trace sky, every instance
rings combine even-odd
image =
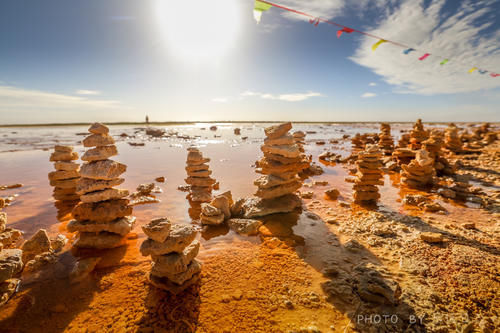
[[[500,73],[500,1],[416,0],[275,0],[280,4],[417,49],[406,56],[400,46],[384,43],[375,51],[370,48],[378,40],[358,33],[344,34],[337,39],[337,28],[324,23],[315,26],[303,17],[274,7],[264,13],[258,25],[253,16],[253,0],[80,0],[0,1],[0,124],[143,121],[147,114],[151,121],[410,121],[421,118],[425,121],[500,121],[500,77],[492,78],[489,73]],[[488,70],[485,74],[467,72],[473,67]],[[425,60],[418,60],[424,53],[431,53]],[[443,59],[450,59],[445,65],[439,65]]]

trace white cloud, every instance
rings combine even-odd
[[[242,93],[241,92],[240,96],[245,97],[259,97],[263,99],[278,100],[290,102],[298,102],[306,100],[313,97],[318,97],[323,96],[321,93],[315,92],[285,94],[275,95],[267,93],[262,93],[250,91],[246,91]]]
[[[369,86],[377,86],[377,84],[373,82],[369,83]]]
[[[375,93],[367,92],[363,94],[360,96],[363,98],[370,98],[375,97],[378,95]]]
[[[283,0],[279,3],[284,5],[293,9],[305,12],[314,16],[318,16],[324,18],[330,18],[339,15],[344,7],[345,3],[345,0],[310,0],[306,1],[302,0]],[[281,13],[286,17],[295,20],[308,20],[307,17],[290,12],[286,12]]]
[[[492,1],[465,1],[456,13],[443,17],[444,0],[436,0],[426,6],[427,0],[406,0],[397,7],[388,7],[387,16],[380,24],[369,32],[387,39],[404,42],[410,46],[421,51],[412,52],[408,55],[402,54],[402,48],[389,44],[383,44],[373,53],[371,46],[376,40],[365,36],[351,60],[370,69],[382,77],[388,83],[396,86],[395,93],[414,93],[427,95],[451,93],[469,92],[500,87],[500,80],[492,78],[488,74],[481,75],[477,71],[469,75],[468,70],[475,66],[494,71],[500,71],[500,31],[484,35],[483,30],[495,22],[495,11],[490,8]],[[425,60],[420,62],[417,58],[426,52],[432,54]],[[441,61],[449,56],[448,64],[440,65]]]
[[[222,97],[216,97],[218,98],[214,98],[213,97],[212,102],[219,103],[226,103],[228,102],[228,98]]]
[[[100,91],[92,90],[78,90],[77,89],[76,94],[81,95],[100,95],[101,93]]]

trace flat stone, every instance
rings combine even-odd
[[[228,224],[229,228],[236,232],[236,233],[244,235],[254,235],[258,234],[258,232],[261,225],[262,227],[262,222],[258,220],[250,219],[243,219],[233,218],[228,220]]]
[[[222,212],[219,208],[218,208],[208,203],[202,203],[201,206],[201,213],[206,216],[217,216],[223,213]]]
[[[200,217],[200,223],[203,225],[219,225],[223,223],[225,219],[225,217],[223,213],[219,213],[221,214],[213,216],[208,216],[201,214]]]
[[[188,266],[186,271],[178,273],[165,272],[165,271],[160,272],[154,269],[154,265],[151,274],[158,277],[164,277],[176,284],[180,285],[194,276],[192,275],[198,274],[201,270],[201,263],[194,258]]]
[[[82,141],[84,147],[94,147],[111,145],[115,144],[115,141],[110,135],[106,134],[91,134]]]
[[[56,170],[65,171],[78,171],[80,166],[76,163],[67,161],[58,161],[54,163],[54,166]]]
[[[199,283],[200,279],[200,274],[195,274],[191,279],[187,280],[181,285],[176,284],[172,282],[167,278],[157,277],[149,273],[149,277],[148,279],[151,284],[155,287],[169,292],[175,295],[179,294],[191,286]]]
[[[305,161],[298,163],[288,164],[284,164],[274,161],[270,161],[265,159],[261,159],[258,163],[262,174],[268,174],[281,175],[288,172],[296,174],[305,169],[309,167],[309,162]]]
[[[24,242],[22,246],[23,256],[23,261],[26,262],[32,259],[37,255],[46,252],[50,252],[51,248],[50,240],[47,233],[45,229],[40,229],[28,240]]]
[[[61,234],[59,234],[54,238],[50,239],[50,245],[52,250],[57,253],[58,252],[59,252],[63,249],[66,244],[68,240],[67,237]]]
[[[58,201],[76,201],[80,199],[80,196],[77,194],[73,192],[74,193],[59,194],[61,193],[53,193],[53,198]]]
[[[154,264],[152,270],[153,275],[160,276],[165,276],[165,274],[178,274],[184,272],[188,269],[188,266],[194,258],[198,255],[200,246],[199,242],[195,240],[180,253],[172,253],[158,256],[154,255],[152,257]]]
[[[51,154],[50,159],[51,162],[62,161],[68,161],[77,160],[78,158],[79,157],[77,152],[58,152],[56,151]]]
[[[76,188],[80,178],[70,178],[72,179],[56,180],[52,180],[49,182],[51,186],[65,189],[72,188]]]
[[[205,178],[209,177],[212,173],[212,171],[208,170],[201,170],[197,171],[191,171],[187,172],[189,177],[204,178]]]
[[[146,204],[158,203],[162,201],[161,200],[152,195],[138,195],[140,196],[135,196],[131,199],[130,204],[130,206],[134,206]]]
[[[223,214],[226,219],[231,217],[231,215],[230,208],[231,204],[229,200],[226,196],[222,195],[218,195],[212,200],[210,204],[215,207],[219,209]]]
[[[80,173],[82,177],[99,180],[112,180],[118,177],[126,171],[127,166],[118,162],[110,160],[104,160],[102,161],[97,161],[88,163],[81,166]]]
[[[0,251],[0,282],[4,281],[11,278],[22,270],[23,266],[22,256],[23,256],[22,250],[18,249],[4,249]]]
[[[254,185],[258,186],[259,188],[264,189],[271,188],[276,186],[288,184],[297,181],[298,179],[299,178],[295,177],[288,179],[284,179],[278,176],[274,175],[263,175],[254,181]]]
[[[75,171],[65,171],[62,170],[58,171],[54,171],[49,173],[48,176],[49,180],[53,181],[58,180],[71,179],[79,177],[79,175],[78,171],[74,170]]]
[[[16,243],[21,238],[22,234],[22,232],[16,229],[9,228],[5,228],[3,232],[0,233],[0,247],[6,248]]]
[[[293,145],[295,144],[295,140],[293,136],[289,134],[285,134],[287,135],[284,135],[275,139],[271,139],[267,138],[264,139],[264,145],[269,146],[291,145]]]
[[[271,126],[264,129],[265,135],[270,139],[276,139],[285,135],[292,127],[291,121],[290,122],[284,123],[277,125]]]
[[[100,262],[102,258],[98,257],[90,257],[88,258],[84,258],[77,261],[70,274],[70,279],[72,283],[80,282],[81,281],[88,277],[91,272],[95,269],[96,265]]]
[[[55,145],[54,147],[54,151],[64,153],[71,153],[73,150],[74,149],[73,146]]]
[[[205,164],[200,164],[198,165],[189,165],[185,167],[185,169],[188,173],[189,174],[190,172],[201,171],[209,170],[209,165]]]
[[[6,229],[6,225],[8,220],[7,215],[8,214],[4,212],[0,212],[0,232],[2,232]]]
[[[337,200],[340,194],[340,192],[336,189],[329,189],[324,192],[327,198],[331,200]]]
[[[293,194],[289,194],[278,198],[270,199],[265,199],[254,197],[246,199],[242,206],[244,212],[243,216],[246,218],[252,218],[265,216],[278,213],[287,213],[291,212],[302,205],[300,198]]]
[[[444,241],[443,235],[439,233],[427,232],[421,232],[420,235],[420,239],[428,243],[440,243]]]
[[[128,217],[119,218],[110,222],[83,221],[71,220],[67,225],[67,230],[70,232],[90,232],[97,233],[103,231],[114,233],[123,236],[127,234],[131,231],[136,220],[136,218],[132,216],[126,216]]]
[[[211,201],[212,197],[211,192],[204,192],[200,191],[198,192],[192,191],[190,194],[190,200],[194,202],[207,202]]]
[[[217,180],[208,177],[204,178],[199,178],[189,177],[185,179],[185,181],[186,183],[193,186],[198,186],[205,187],[212,186],[216,181]]]
[[[100,222],[109,222],[122,217],[128,216],[132,214],[132,207],[128,206],[129,202],[127,199],[118,199],[116,200],[112,200],[94,203],[81,203],[76,206],[73,210],[73,215],[76,220],[84,221],[89,220]]]
[[[86,193],[93,192],[110,188],[120,185],[124,182],[124,178],[117,178],[109,180],[99,180],[87,178],[79,178],[76,188],[76,192],[81,195]]]
[[[130,191],[123,189],[108,188],[104,190],[92,192],[87,193],[81,196],[80,199],[83,203],[90,203],[103,201],[115,199],[120,199],[128,196]]]
[[[163,242],[158,242],[151,239],[147,239],[141,244],[140,251],[143,256],[154,255],[160,255],[167,254],[173,252],[182,253],[185,248],[194,240],[196,236],[196,232],[194,228],[189,225],[176,224],[172,225],[169,237]]]
[[[107,146],[99,146],[92,149],[87,150],[81,158],[84,161],[90,162],[95,161],[105,160],[109,158],[110,157],[117,155],[118,153],[117,149],[115,145],[109,145]]]
[[[293,193],[299,189],[302,185],[300,181],[296,181],[290,183],[269,188],[262,189],[260,188],[256,191],[255,195],[258,197],[265,199],[269,199],[279,197],[284,195]]]
[[[0,307],[7,303],[7,302],[18,289],[19,283],[20,285],[21,280],[13,278],[14,279],[9,279],[0,283]]]
[[[270,153],[265,151],[264,156],[267,161],[271,161],[278,162],[282,164],[293,164],[300,163],[304,158],[302,154],[296,157],[287,157],[277,154]]]
[[[120,247],[126,244],[125,239],[122,235],[117,234],[103,231],[98,233],[88,232],[80,232],[77,239],[73,245],[73,246],[81,248],[106,249]]]
[[[285,145],[271,146],[263,145],[262,147],[261,145],[261,150],[265,153],[280,155],[284,157],[291,158],[295,158],[299,157],[301,153],[298,146],[294,145]]]
[[[165,217],[157,218],[152,220],[146,225],[142,226],[142,229],[147,236],[154,241],[162,243],[169,237],[171,228],[172,226],[170,221]]]
[[[100,123],[94,123],[89,127],[88,131],[91,133],[96,134],[108,134],[109,132],[109,128],[106,126]]]

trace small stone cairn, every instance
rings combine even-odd
[[[81,201],[73,210],[73,219],[67,225],[68,232],[79,232],[78,238],[73,245],[79,248],[88,248],[103,249],[112,248],[124,245],[126,236],[131,230],[135,222],[135,217],[131,216],[132,208],[126,198],[130,193],[126,190],[113,188],[123,183],[124,179],[118,177],[127,170],[125,165],[108,158],[118,154],[114,140],[109,134],[109,128],[99,123],[95,123],[89,129],[90,135],[83,140],[84,147],[94,147],[85,152],[81,159],[86,162],[81,167],[80,174],[81,178],[76,189]]]
[[[444,143],[446,148],[451,151],[457,153],[462,151],[463,149],[462,142],[458,134],[458,129],[454,124],[450,124],[446,130],[445,131],[445,138]]]
[[[353,192],[354,201],[358,203],[372,202],[377,201],[380,197],[377,185],[383,185],[383,173],[382,169],[383,165],[381,159],[382,153],[376,145],[367,145],[365,151],[359,152],[357,162],[356,160],[357,170],[356,177],[354,181]]]
[[[432,186],[435,182],[436,172],[434,166],[434,161],[426,150],[417,151],[415,159],[411,161],[408,165],[402,165],[401,178],[401,182],[411,188],[423,188],[428,186]]]
[[[140,251],[143,256],[151,256],[153,261],[152,269],[149,275],[149,282],[154,286],[174,294],[178,294],[190,286],[197,283],[200,279],[200,274],[202,265],[199,261],[195,259],[199,252],[200,244],[195,238],[197,233],[193,227],[189,225],[177,224],[172,225],[167,218],[158,218],[153,220],[142,228],[148,238],[141,244]]]
[[[79,157],[77,152],[74,152],[72,146],[68,146],[56,145],[53,152],[50,157],[50,161],[54,163],[55,171],[49,173],[48,176],[51,186],[54,186],[53,196],[56,201],[61,201],[66,202],[79,200],[79,196],[76,192],[77,184],[80,178],[79,171],[79,164],[74,162]]]
[[[210,177],[212,173],[207,163],[210,162],[210,158],[204,158],[201,152],[197,148],[191,147],[188,150],[186,171],[188,176],[185,181],[189,186],[190,193],[188,196],[191,201],[196,202],[209,202],[212,198],[212,193],[213,187],[216,182],[216,180]]]
[[[428,152],[430,157],[434,160],[434,168],[436,169],[436,173],[442,175],[450,175],[454,173],[454,168],[449,162],[442,154],[443,138],[444,136],[442,132],[436,129],[431,131],[430,138],[422,142],[422,148]]]
[[[379,140],[378,144],[380,148],[385,155],[390,155],[393,153],[394,149],[394,142],[393,138],[391,134],[391,129],[390,124],[386,123],[381,123],[380,128],[381,133],[379,136]]]
[[[422,142],[429,138],[429,133],[425,130],[424,129],[421,119],[418,119],[414,125],[413,129],[410,133],[410,141],[409,146],[410,144],[411,149],[416,150],[420,149],[421,147]]]
[[[410,142],[410,134],[408,133],[403,133],[398,141],[397,149],[398,148],[406,148],[409,146]]]
[[[222,224],[226,221],[231,218],[231,208],[233,204],[232,192],[228,191],[216,196],[210,203],[202,203],[201,208],[200,221],[202,225],[218,225]]]

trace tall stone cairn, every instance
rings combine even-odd
[[[79,196],[76,192],[77,184],[80,178],[79,169],[80,168],[79,164],[75,162],[79,157],[77,152],[74,152],[72,146],[66,146],[56,145],[53,152],[50,157],[50,161],[54,163],[55,171],[49,173],[48,176],[51,186],[54,186],[53,195],[54,199],[58,201],[75,201],[79,200]]]
[[[135,217],[131,216],[132,209],[127,198],[129,194],[128,190],[113,188],[125,182],[123,178],[118,178],[127,170],[125,165],[108,158],[118,154],[114,140],[109,134],[109,128],[99,123],[94,123],[89,129],[90,135],[83,140],[83,146],[89,148],[81,158],[85,162],[81,167],[80,173],[81,177],[77,186],[77,192],[80,196],[80,202],[72,211],[74,219],[68,223],[67,228],[69,232],[78,232],[78,237],[73,246],[80,248],[87,248],[104,249],[117,247],[125,244],[125,237],[131,230],[135,222]]]
[[[201,152],[197,148],[191,147],[188,150],[186,171],[188,176],[185,181],[190,187],[189,199],[194,202],[210,202],[212,198],[212,193],[213,187],[216,182],[216,180],[210,177],[212,173],[207,163],[210,162],[210,158],[204,158]]]
[[[376,145],[367,145],[364,151],[358,153],[358,160],[356,161],[357,171],[353,187],[353,195],[354,201],[358,203],[373,202],[377,201],[380,197],[377,185],[383,185],[383,172],[382,170],[383,164],[381,160],[382,153]]]
[[[408,165],[402,165],[401,176],[401,182],[411,188],[417,188],[415,189],[431,186],[435,183],[435,179],[436,173],[434,166],[434,161],[426,150],[417,151],[415,159],[411,161]]]
[[[397,148],[406,148],[409,146],[410,142],[410,134],[408,133],[403,133],[398,141]]]
[[[298,173],[308,167],[309,163],[295,141],[294,137],[288,133],[292,126],[291,122],[265,128],[265,133],[266,137],[261,148],[265,156],[257,162],[257,172],[263,175],[253,182],[259,188],[254,195],[265,200],[272,199],[291,194],[298,190],[302,185],[302,180],[298,177]]]
[[[421,148],[421,143],[427,139],[428,139],[429,135],[429,133],[425,130],[424,129],[421,119],[418,119],[414,125],[413,130],[410,131],[410,141],[409,146],[410,144],[411,149],[417,150]]]
[[[451,125],[447,127],[445,131],[445,137],[444,141],[445,147],[449,150],[453,152],[460,152],[464,149],[463,148],[462,142],[458,134],[458,128],[453,124],[449,124]]]
[[[379,136],[379,140],[378,144],[380,148],[385,155],[390,155],[393,153],[394,149],[394,142],[393,138],[391,134],[391,129],[390,124],[386,123],[381,123],[380,128],[381,133]]]
[[[176,224],[172,225],[167,218],[159,218],[153,220],[142,228],[148,238],[141,244],[140,251],[143,256],[151,256],[153,261],[152,269],[149,275],[149,282],[155,287],[177,294],[199,281],[202,264],[194,258],[198,255],[200,246],[199,242],[195,239],[197,233],[193,227],[189,225]]]

